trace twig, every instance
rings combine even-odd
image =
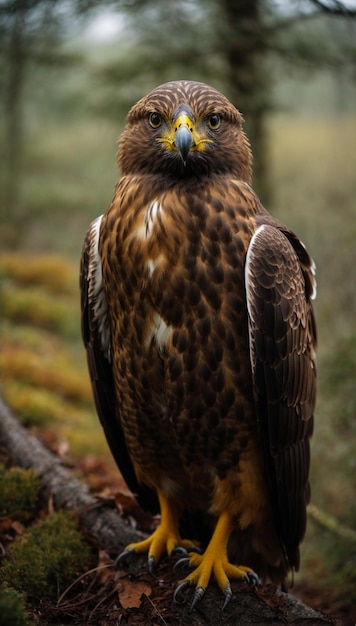
[[[89,570],[85,572],[81,575],[68,586],[63,592],[57,601],[57,607],[60,605],[63,600],[63,599],[72,588],[83,579],[89,575],[91,574],[113,566],[113,564],[109,563],[104,565],[98,566]]]
[[[308,509],[308,513],[313,520],[330,531],[345,539],[355,542],[356,540],[356,531],[342,524],[338,520],[315,505],[309,503]]]
[[[162,621],[164,625],[164,626],[168,626],[167,622],[165,620],[162,615],[154,604],[151,599],[148,595],[144,593],[143,595],[146,597],[154,609],[157,615]]]

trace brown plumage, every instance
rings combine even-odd
[[[161,526],[147,541],[129,547],[136,552],[148,551],[150,568],[166,552],[178,545],[187,548],[190,567],[195,568],[184,582],[196,586],[193,603],[200,598],[213,574],[228,601],[231,595],[229,578],[257,579],[251,568],[261,577],[284,583],[288,571],[299,566],[299,545],[305,532],[306,508],[309,497],[309,439],[312,433],[316,386],[314,359],[316,333],[311,301],[314,291],[313,261],[296,235],[267,213],[251,188],[251,155],[248,141],[243,131],[241,115],[223,95],[203,83],[176,80],[156,88],[131,109],[120,141],[119,162],[121,173],[111,207],[89,229],[84,246],[81,271],[83,334],[97,409],[111,449],[121,471],[142,506],[161,513]],[[206,549],[202,556],[191,551],[193,543],[180,536],[188,527]],[[212,537],[207,547],[202,529],[207,523]],[[228,557],[243,566],[229,564]]]

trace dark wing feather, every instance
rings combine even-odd
[[[110,326],[107,311],[105,294],[102,286],[101,263],[98,251],[98,240],[101,221],[101,216],[91,224],[84,243],[81,261],[80,275],[82,336],[86,348],[88,367],[97,411],[110,449],[124,479],[142,507],[154,513],[159,511],[157,499],[155,493],[147,487],[138,483],[126,445],[124,435],[120,424],[110,357]]]
[[[268,223],[260,225],[250,243],[246,260],[246,288],[248,305],[251,359],[256,406],[264,449],[266,466],[278,532],[284,545],[290,566],[299,568],[299,544],[304,535],[306,523],[306,506],[309,500],[309,441],[313,428],[313,415],[316,393],[316,375],[314,363],[314,349],[316,345],[316,331],[310,299],[314,290],[313,265],[303,245],[294,234],[286,230],[272,217]]]

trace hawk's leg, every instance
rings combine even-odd
[[[215,580],[225,596],[224,608],[229,601],[232,595],[229,579],[239,579],[257,585],[259,581],[258,577],[251,568],[244,566],[237,566],[232,564],[228,561],[227,550],[228,541],[231,533],[235,525],[230,515],[226,512],[222,512],[219,516],[215,530],[211,539],[204,553],[201,555],[193,553],[189,555],[189,566],[196,568],[177,586],[174,596],[176,601],[180,593],[187,585],[195,585],[195,590],[192,601],[191,608],[201,599],[209,583],[211,577],[214,576]]]
[[[180,547],[189,551],[197,548],[193,541],[182,539],[179,532],[179,524],[180,508],[176,503],[165,496],[162,491],[157,490],[160,505],[161,519],[157,529],[146,539],[140,542],[129,544],[124,551],[117,558],[115,562],[115,566],[119,565],[129,553],[135,553],[137,554],[148,553],[148,570],[152,573],[164,553],[171,555],[175,548]]]

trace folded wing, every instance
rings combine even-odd
[[[110,324],[105,293],[102,278],[101,261],[99,251],[99,235],[102,215],[91,224],[86,236],[82,253],[80,275],[82,335],[86,350],[88,365],[96,408],[102,424],[110,449],[123,477],[131,490],[137,497],[138,501],[143,508],[155,513],[159,511],[156,495],[152,490],[138,483],[126,445],[119,418],[119,408],[116,397],[111,362],[111,345]]]
[[[284,545],[290,566],[299,569],[299,553],[298,546],[305,532],[306,520],[306,508],[310,495],[308,478],[310,461],[309,452],[309,441],[313,428],[313,413],[316,395],[316,374],[314,362],[314,349],[316,345],[316,332],[311,300],[314,294],[313,263],[303,245],[292,232],[285,229],[272,217],[269,222],[260,224],[251,240],[246,259],[246,288],[248,308],[251,360],[256,407],[265,456],[265,462],[275,515],[277,530]]]

